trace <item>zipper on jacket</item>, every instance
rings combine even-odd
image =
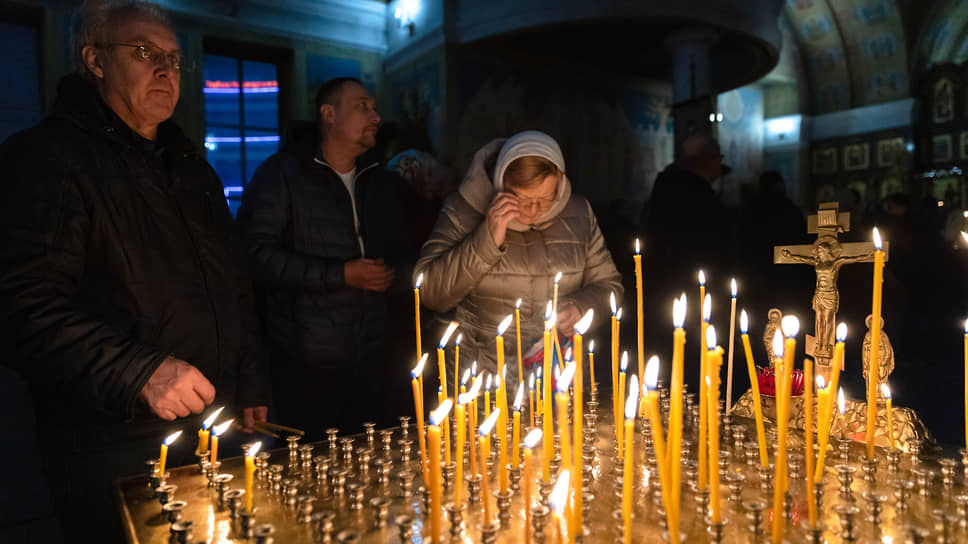
[[[379,162],[374,162],[355,173],[353,178],[354,182],[354,193],[351,197],[351,206],[353,206],[353,211],[359,224],[359,231],[356,233],[359,238],[358,242],[361,246],[361,257],[365,257],[362,246],[364,245],[363,238],[364,231],[363,210],[363,199],[359,198],[360,194],[359,184],[356,183],[364,173],[378,166]],[[314,162],[328,168],[339,177],[340,175],[329,163],[314,156]]]

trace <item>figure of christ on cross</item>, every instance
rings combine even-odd
[[[815,331],[816,339],[814,357],[829,360],[832,356],[836,314],[839,309],[839,292],[837,288],[837,280],[841,266],[862,262],[872,262],[874,256],[873,247],[870,252],[859,254],[844,254],[843,248],[835,236],[820,236],[812,247],[812,251],[807,255],[797,254],[786,248],[781,248],[781,255],[786,263],[810,264],[814,266],[816,275],[816,284],[812,307],[815,312]]]

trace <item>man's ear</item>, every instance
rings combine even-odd
[[[103,79],[104,73],[100,56],[102,50],[92,45],[85,45],[82,50],[82,57],[85,66],[89,72],[99,79]]]
[[[333,105],[329,104],[322,104],[320,107],[320,117],[324,124],[328,124],[335,123],[335,109]]]

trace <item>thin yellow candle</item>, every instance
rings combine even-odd
[[[760,466],[768,466],[768,457],[762,411],[762,407],[758,383],[758,379],[748,334],[749,322],[745,309],[741,311],[740,320],[741,338],[747,363],[747,368],[751,384],[751,388],[753,400],[755,421],[760,458]]]
[[[562,272],[559,271],[554,278],[552,305],[552,315],[554,316],[557,321],[558,307],[559,283],[562,277]],[[558,335],[557,327],[554,327],[551,332],[552,334],[552,341],[555,357],[559,365],[561,365],[563,360]]]
[[[253,500],[254,486],[253,486],[255,467],[254,458],[255,454],[260,450],[262,444],[261,441],[252,445],[245,450],[245,485],[246,511],[251,512],[253,507]]]
[[[582,457],[583,441],[583,362],[582,358],[583,352],[583,336],[590,327],[594,316],[594,310],[589,309],[582,318],[575,325],[573,338],[576,369],[574,380],[573,421],[573,430],[574,464],[573,473],[582,474],[583,461]],[[576,478],[574,484],[575,493],[574,498],[575,507],[573,519],[575,525],[572,529],[572,534],[576,534],[583,523],[583,495],[582,478]],[[592,383],[594,383],[594,376],[592,375]]]
[[[472,403],[469,412],[469,427],[470,449],[470,465],[471,475],[475,475],[479,473],[477,467],[477,431],[478,403],[477,401],[483,381],[483,377],[479,374],[475,379],[468,393]]]
[[[535,373],[531,372],[529,379],[529,411],[530,423],[529,428],[533,428],[535,424],[535,400],[534,396],[535,392]]]
[[[441,456],[441,423],[446,420],[452,404],[451,399],[445,399],[436,410],[431,413],[427,435],[428,441],[430,472],[430,511],[431,543],[441,543],[442,493]]]
[[[411,372],[412,380],[411,379],[414,401],[419,447],[421,458],[421,472],[425,489],[428,488],[428,464],[426,446],[424,422],[423,399],[423,393],[420,379],[428,356],[426,353],[421,356],[417,365]]]
[[[444,465],[450,465],[452,460],[451,455],[451,441],[449,427],[449,417],[446,417],[441,424],[444,442]],[[441,386],[438,390],[438,404],[442,404],[448,397]]]
[[[493,379],[493,375],[487,373],[487,377],[486,384],[484,390],[484,408],[485,418],[489,417],[491,413],[491,402],[490,391],[492,387]]]
[[[455,480],[454,503],[458,507],[463,504],[462,489],[463,485],[464,451],[466,423],[466,415],[465,404],[472,400],[465,392],[464,394],[459,395],[457,403],[455,407],[456,441],[456,475]]]
[[[539,415],[543,413],[543,390],[541,377],[542,375],[542,366],[538,365],[535,371],[536,380],[537,384],[535,393],[536,399],[536,414]]]
[[[234,418],[213,427],[211,441],[211,452],[210,461],[214,467],[214,465],[218,459],[218,446],[219,438],[231,425],[234,421]]]
[[[626,374],[628,362],[628,352],[623,350],[619,372],[619,390],[623,398],[625,394]],[[624,426],[621,422],[617,426],[617,443],[619,452],[623,452],[624,434],[623,432]],[[617,413],[621,415],[622,411]]]
[[[440,387],[446,398],[448,389],[447,383],[447,375],[445,361],[445,354],[444,350],[454,332],[459,325],[457,322],[450,322],[439,342],[437,352]],[[444,433],[445,453],[444,451],[445,463],[449,465],[451,461],[451,449],[449,427],[448,421],[445,415],[445,419],[442,423]]]
[[[590,340],[588,347],[589,370],[590,380],[590,389],[593,395],[597,392],[597,387],[595,377],[594,354],[594,340]]]
[[[558,431],[559,441],[562,458],[562,466],[568,468],[573,467],[571,440],[569,434],[568,392],[572,379],[575,374],[576,363],[570,363],[561,374],[557,380],[556,386],[557,392],[555,396],[558,419]]]
[[[182,435],[182,431],[178,431],[166,437],[162,443],[160,448],[160,452],[158,468],[158,472],[161,477],[164,477],[165,472],[168,448],[173,443]]]
[[[817,439],[818,449],[817,460],[812,481],[815,482],[822,479],[825,450],[827,446],[830,426],[829,421],[831,391],[823,377],[818,375],[815,380],[817,388]]]
[[[667,460],[665,442],[663,431],[661,415],[659,408],[659,394],[657,390],[657,384],[659,368],[659,358],[653,355],[649,360],[646,366],[643,382],[643,390],[647,399],[650,421],[657,467],[663,502],[666,509],[666,516],[671,528],[672,513],[669,507],[670,491],[670,484],[669,480],[670,468]]]
[[[708,328],[711,314],[711,297],[706,293],[703,299],[700,350],[700,411],[698,441],[698,490],[708,490],[708,468],[707,463],[708,455],[708,390],[705,377],[708,376],[708,348],[706,342],[706,332]],[[704,276],[700,276],[701,290],[704,291]]]
[[[549,498],[549,504],[551,508],[553,516],[553,525],[555,537],[555,541],[560,544],[564,543],[561,527],[563,517],[563,513],[568,502],[570,479],[570,471],[566,469],[560,472],[557,481]]]
[[[732,383],[733,369],[734,347],[735,328],[737,295],[737,283],[734,277],[730,281],[731,289],[730,318],[729,340],[727,358],[727,379],[725,405],[725,415],[731,414],[732,396]]]
[[[709,452],[708,460],[709,466],[710,500],[710,518],[715,523],[721,522],[721,493],[718,463],[719,459],[719,409],[720,369],[722,365],[723,349],[717,345],[717,339],[715,327],[711,325],[707,328],[707,344],[708,348],[707,365],[708,373],[706,377],[707,386],[709,418],[708,422]]]
[[[873,228],[875,250],[873,289],[870,364],[868,379],[866,436],[867,458],[872,460],[874,456],[874,442],[876,426],[877,405],[877,387],[879,372],[879,354],[881,327],[881,315],[884,255],[881,238],[877,228]]]
[[[814,362],[810,359],[804,359],[804,393],[805,427],[804,431],[805,441],[806,476],[806,488],[808,508],[808,517],[811,527],[815,527],[817,522],[817,510],[815,501],[814,476],[814,454],[813,447],[814,443],[813,412]]]
[[[667,442],[667,464],[669,468],[669,478],[670,482],[668,496],[669,504],[666,511],[671,514],[667,517],[670,541],[677,544],[680,538],[679,527],[679,515],[681,487],[681,454],[683,385],[685,332],[683,328],[686,316],[687,300],[684,293],[673,304],[674,343],[673,352],[673,361],[670,384],[671,390],[671,398],[669,420],[669,438]]]
[[[481,497],[484,512],[483,525],[488,527],[492,522],[490,504],[489,481],[489,477],[486,459],[490,456],[490,434],[494,428],[501,410],[497,408],[481,425],[479,430],[480,442],[481,470],[482,474],[481,487],[482,492]]]
[[[611,365],[613,413],[616,429],[619,422],[618,415],[618,399],[621,398],[618,387],[619,347],[619,316],[614,291],[610,295],[611,319]],[[966,369],[968,369],[968,363],[966,363]],[[968,383],[968,377],[966,377],[966,383]],[[968,415],[968,410],[965,414]]]
[[[552,400],[551,387],[551,329],[556,325],[551,301],[547,307],[545,316],[543,372],[544,379],[542,385],[543,456],[542,460],[543,466],[543,481],[546,485],[551,483],[550,461],[553,455],[553,425],[551,404]]]
[[[891,450],[895,450],[895,444],[893,420],[892,398],[890,389],[888,385],[887,383],[881,384],[881,390],[886,402],[887,419],[889,440]]]
[[[635,270],[636,294],[636,310],[637,348],[638,376],[643,376],[645,363],[644,352],[644,320],[643,297],[643,283],[642,260],[640,243],[639,239],[635,239],[635,254],[633,255]],[[642,400],[644,403],[644,396]]]
[[[497,424],[497,433],[500,439],[499,462],[498,472],[499,476],[499,490],[502,494],[507,492],[509,485],[508,462],[507,417],[508,412],[507,401],[504,343],[503,335],[512,322],[513,315],[508,315],[499,325],[497,329],[496,343],[498,372],[497,397],[496,405],[500,415]]]
[[[421,322],[420,317],[420,296],[419,292],[424,276],[422,272],[416,280],[414,288],[414,304],[415,326],[416,356],[419,360],[422,354]]]
[[[799,322],[796,317],[787,316],[782,319],[781,326],[786,340],[778,345],[774,343],[774,352],[783,357],[782,375],[776,385],[777,393],[777,424],[778,430],[776,468],[774,484],[773,523],[772,540],[774,544],[778,544],[782,542],[785,531],[785,521],[783,513],[784,496],[788,485],[786,467],[789,414],[790,387],[795,349],[795,337],[799,330]]]
[[[524,535],[524,539],[525,544],[530,544],[531,540],[531,529],[532,487],[533,482],[531,473],[533,462],[533,450],[541,439],[542,433],[541,429],[532,429],[524,439],[524,455],[522,489],[523,495],[522,502],[525,512],[525,522],[522,528]]]
[[[460,383],[460,394],[464,394],[467,392],[466,385],[470,378],[471,372],[469,368],[464,370],[465,371],[461,378]]]
[[[625,442],[624,455],[622,508],[623,522],[623,544],[631,544],[632,495],[632,482],[634,478],[633,460],[634,434],[634,420],[638,405],[638,393],[639,389],[637,377],[633,375],[630,381],[630,391],[625,406],[624,432],[629,439]]]
[[[823,416],[820,422],[822,426],[818,432],[818,443],[819,447],[818,460],[815,472],[815,481],[820,481],[822,477],[829,435],[832,426],[834,394],[838,389],[840,372],[843,368],[845,342],[848,330],[845,323],[840,323],[837,328],[836,335],[837,340],[834,351],[834,356],[832,361],[831,378],[830,384],[826,388],[827,392]]]
[[[459,394],[458,391],[458,381],[457,379],[459,375],[460,348],[462,340],[462,333],[457,335],[455,340],[454,363],[454,378],[455,376],[454,394],[453,398],[457,399]]]
[[[523,399],[523,395],[524,383],[519,383],[513,406],[514,411],[512,425],[512,457],[511,466],[514,468],[520,468],[520,429],[521,411]]]
[[[965,437],[966,441],[966,448],[968,448],[968,318],[965,322],[964,347],[964,357],[965,379],[964,386],[965,394],[964,398],[965,408],[965,429],[966,433]],[[968,236],[965,232],[961,232],[964,237],[965,235],[966,243],[968,243]]]
[[[520,312],[520,307],[523,300],[519,298],[516,302],[515,309],[516,337],[516,350],[518,370],[518,381],[524,381],[522,352],[521,339]]]
[[[199,441],[196,449],[196,453],[201,454],[207,453],[209,448],[210,430],[211,427],[218,416],[225,407],[220,407],[206,417],[201,428],[198,432]]]

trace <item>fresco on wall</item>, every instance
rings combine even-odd
[[[671,89],[667,86],[633,86],[596,80],[583,83],[580,79],[521,71],[480,61],[466,61],[458,64],[458,115],[454,138],[457,167],[464,170],[477,149],[495,137],[506,136],[525,129],[542,130],[554,136],[561,144],[569,175],[579,192],[594,201],[621,199],[642,202],[647,198],[657,174],[673,160],[673,125],[670,116]]]
[[[844,44],[854,96],[854,107],[900,99],[908,95],[907,62],[903,23],[895,0],[839,0],[829,3],[840,29]]]
[[[732,168],[732,172],[720,181],[720,191],[723,202],[731,206],[738,206],[741,201],[740,187],[747,183],[755,183],[763,169],[763,94],[760,89],[752,87],[744,87],[718,95],[718,109],[723,115],[723,121],[718,124],[719,140],[725,163]]]
[[[925,67],[930,65],[948,62],[961,63],[968,60],[968,35],[966,31],[968,27],[968,0],[945,0],[942,6],[934,11],[931,19],[925,25],[920,44],[920,64]]]
[[[806,69],[814,91],[811,95],[811,110],[815,113],[822,113],[850,108],[850,97],[848,71],[843,40],[836,26],[836,22],[827,2],[822,0],[787,0],[784,12],[795,30],[803,56],[806,60]]]

